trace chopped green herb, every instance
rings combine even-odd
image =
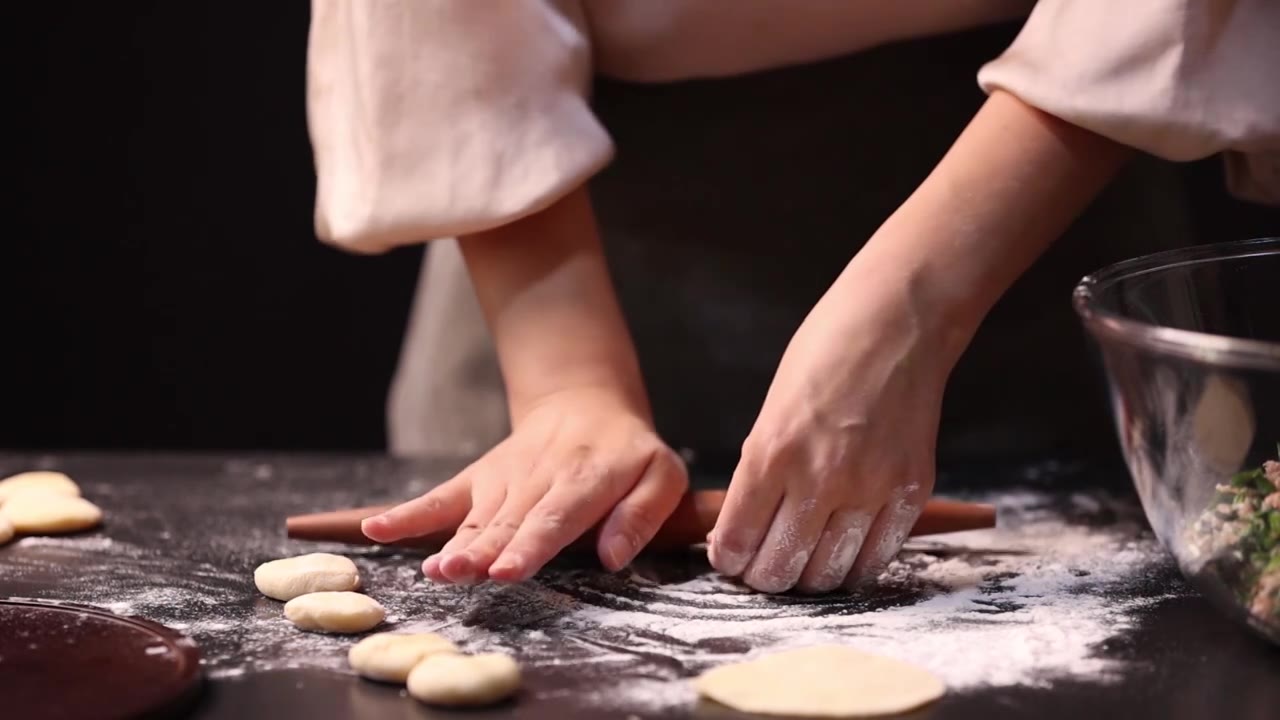
[[[1215,573],[1221,581],[1234,588],[1242,604],[1259,620],[1280,624],[1280,494],[1276,491],[1280,482],[1280,461],[1269,461],[1259,468],[1238,472],[1225,484],[1217,485],[1213,503],[1188,530],[1191,548],[1207,560],[1201,570]],[[1276,453],[1280,457],[1280,442]]]

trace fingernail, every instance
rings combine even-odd
[[[805,584],[799,584],[796,589],[802,593],[810,595],[818,595],[830,593],[840,587],[840,578],[821,577],[811,583]]]
[[[868,567],[859,582],[860,586],[867,586],[874,585],[887,568],[887,564],[875,564]]]
[[[422,568],[423,573],[428,580],[435,581],[435,576],[439,575],[440,556],[437,554],[430,556],[423,561]]]
[[[713,544],[709,555],[712,565],[726,575],[735,577],[741,575],[749,564],[750,558],[744,554],[733,553]]]
[[[886,566],[873,563],[868,565],[862,571],[845,583],[846,590],[855,591],[860,591],[868,588],[874,585],[876,581],[885,570]]]
[[[473,556],[468,551],[451,556],[447,564],[442,562],[442,571],[455,582],[463,584],[475,584],[483,580],[483,571]]]
[[[617,571],[624,567],[631,559],[632,551],[632,545],[624,538],[618,535],[605,543],[605,566],[611,571]]]
[[[906,529],[899,527],[890,530],[883,535],[875,550],[874,558],[871,567],[878,568],[878,572],[882,572],[897,555],[908,534]]]
[[[474,580],[478,572],[478,564],[474,556],[467,552],[456,555],[454,564],[459,570],[460,574],[466,577],[469,581]]]
[[[377,534],[386,529],[387,520],[384,514],[364,519],[361,524],[361,532],[372,539],[372,534]]]
[[[520,555],[504,553],[490,566],[489,571],[490,577],[498,578],[506,575],[508,580],[519,573],[523,564]]]
[[[786,579],[777,575],[771,575],[764,573],[754,573],[749,571],[743,574],[743,581],[750,587],[760,592],[771,594],[777,594],[785,592],[792,586],[788,584]]]

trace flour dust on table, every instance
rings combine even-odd
[[[176,527],[140,497],[115,497],[125,517],[102,534],[64,538],[25,538],[3,549],[7,575],[0,580],[0,594],[22,595],[24,576],[45,577],[71,567],[56,590],[32,593],[149,618],[190,634],[201,647],[207,674],[215,680],[298,667],[351,674],[347,654],[358,638],[299,632],[281,616],[280,603],[260,596],[250,579],[253,568],[266,560],[309,552],[340,552],[356,561],[364,590],[386,608],[385,632],[438,632],[465,653],[503,652],[517,660],[525,678],[521,702],[548,700],[610,713],[645,713],[691,707],[696,698],[689,679],[712,667],[792,648],[837,644],[910,663],[938,676],[954,693],[985,686],[1050,686],[1061,681],[1106,681],[1127,668],[1104,648],[1124,637],[1163,596],[1151,596],[1152,578],[1167,576],[1170,566],[1132,503],[1091,494],[1068,499],[1028,490],[968,496],[1000,507],[1001,528],[913,540],[875,586],[855,595],[764,596],[713,573],[698,550],[679,557],[649,558],[616,575],[583,568],[583,561],[556,563],[528,583],[467,588],[426,584],[418,571],[421,555],[283,540],[278,532],[279,515],[252,516],[260,500],[235,508],[253,525],[232,527],[218,514],[194,514],[196,527]],[[354,491],[350,497],[290,498],[284,508],[309,509],[361,504]],[[246,473],[232,479],[265,493],[287,492]],[[142,536],[168,535],[164,545],[145,545]]]

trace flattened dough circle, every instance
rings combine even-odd
[[[696,679],[695,686],[700,695],[742,712],[772,715],[847,718],[898,714],[920,707],[940,697],[945,691],[945,685],[933,675],[917,667],[889,658],[868,654],[845,646],[817,646],[767,655],[757,659],[718,667],[704,673]]]
[[[13,526],[4,515],[0,512],[0,545],[4,545],[12,539],[15,533]]]
[[[97,506],[80,497],[40,492],[15,494],[0,509],[18,534],[55,534],[76,532],[93,528],[101,522],[102,512]]]
[[[63,473],[51,471],[31,471],[17,474],[0,480],[0,505],[20,494],[37,492],[48,493],[77,497],[81,495],[80,489],[76,483]]]

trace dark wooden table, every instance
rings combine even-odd
[[[578,625],[575,633],[557,636],[554,631],[576,604],[643,603],[646,595],[631,588],[637,576],[608,576],[581,560],[561,561],[526,587],[465,589],[425,587],[416,568],[421,558],[374,549],[354,550],[291,542],[283,537],[283,518],[288,514],[394,500],[418,494],[462,465],[462,460],[406,462],[377,457],[286,457],[0,454],[0,476],[39,466],[67,471],[106,512],[106,525],[94,533],[64,538],[29,538],[0,549],[0,596],[67,600],[146,617],[189,634],[201,645],[208,681],[190,716],[212,720],[268,717],[273,719],[462,717],[423,708],[394,689],[359,680],[347,672],[343,655],[351,639],[301,634],[280,619],[280,604],[262,597],[252,586],[252,568],[266,560],[313,550],[342,550],[355,557],[370,593],[386,605],[396,626],[428,625],[472,637],[483,630],[487,645],[522,655],[528,685],[517,703],[467,717],[575,718],[580,717],[735,717],[724,709],[694,704],[637,702],[645,692],[612,698],[595,691],[611,683],[668,681],[667,687],[701,668],[679,659],[689,654],[664,653],[651,637],[620,638],[615,630]],[[1183,583],[1170,562],[1162,560],[1122,585],[1088,591],[1127,594],[1146,602],[1135,624],[1091,652],[1117,662],[1123,672],[1109,680],[1069,677],[1044,686],[974,687],[953,692],[913,718],[1088,718],[1125,717],[1262,719],[1280,717],[1280,653],[1222,619]],[[985,484],[1019,482],[1041,492],[1066,494],[1125,489],[1122,476],[1065,470],[1038,473],[986,471],[945,475],[939,486],[955,496]],[[826,605],[845,616],[918,602],[932,591],[905,585],[874,590],[859,599],[781,598],[760,600],[820,617]],[[646,559],[641,575],[654,582],[706,573],[705,559],[690,557]],[[598,662],[602,647],[623,654],[634,640],[635,657],[625,667]],[[698,647],[728,656],[752,648],[720,637]]]

